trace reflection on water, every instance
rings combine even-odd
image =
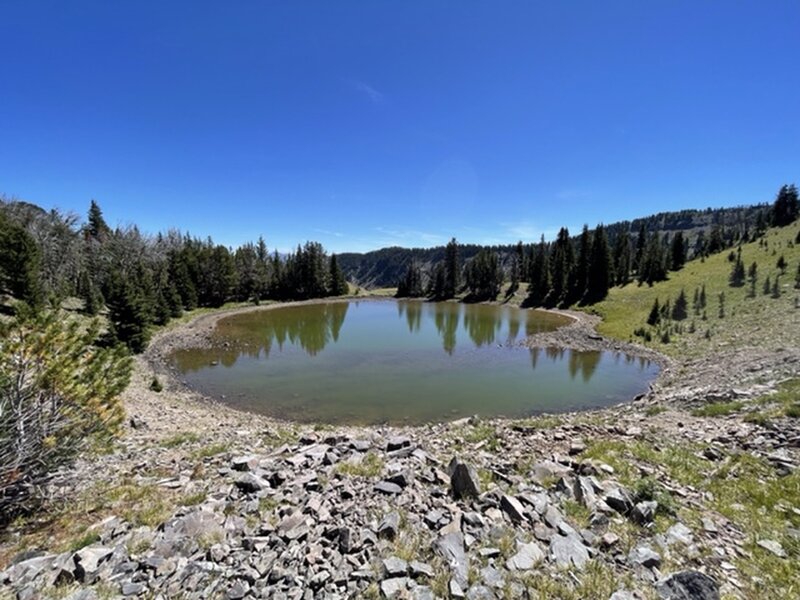
[[[210,348],[174,352],[172,361],[188,383],[241,408],[297,420],[336,422],[420,422],[475,414],[517,416],[539,412],[598,407],[628,399],[643,391],[658,369],[654,364],[619,353],[520,347],[520,342],[529,335],[553,330],[570,322],[567,316],[500,306],[410,301],[355,301],[296,305],[235,315],[219,321]]]

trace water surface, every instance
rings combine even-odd
[[[171,360],[191,386],[241,409],[297,421],[335,423],[424,423],[473,415],[523,417],[538,413],[596,408],[629,400],[645,390],[657,373],[657,365],[616,352],[583,352],[559,349],[524,348],[518,343],[530,334],[551,331],[570,322],[566,316],[502,306],[367,300],[297,305],[239,314],[218,321],[213,348],[176,351]]]

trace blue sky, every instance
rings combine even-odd
[[[0,193],[84,215],[92,197],[98,201],[111,225],[136,223],[149,232],[175,227],[234,246],[263,234],[270,247],[285,250],[309,238],[334,251],[361,251],[389,245],[431,246],[455,236],[462,242],[504,243],[549,236],[563,224],[571,229],[674,209],[771,201],[780,184],[800,180],[800,3],[796,1],[735,1],[399,2],[115,2],[8,0],[0,3],[4,47],[0,60]]]

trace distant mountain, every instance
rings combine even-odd
[[[623,221],[606,225],[606,232],[612,245],[617,236],[627,233],[635,238],[643,225],[648,232],[666,233],[672,235],[680,231],[689,242],[689,255],[692,256],[698,236],[706,236],[716,226],[723,228],[728,237],[738,237],[755,227],[760,215],[764,218],[769,208],[768,203],[738,207],[664,212],[628,221]],[[434,265],[443,259],[445,246],[430,248],[413,248],[389,247],[365,253],[345,253],[338,255],[340,265],[348,280],[368,288],[394,287],[405,271],[409,262],[413,259],[422,267],[423,272],[428,273]],[[481,245],[467,244],[459,246],[461,261],[468,261],[481,249]],[[502,245],[490,247],[499,253],[504,265],[516,245]],[[526,249],[539,240],[522,240]],[[578,237],[579,231],[570,231],[571,235]]]

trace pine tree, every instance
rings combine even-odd
[[[550,268],[547,245],[543,235],[542,235],[531,264],[531,269],[529,286],[527,304],[538,306],[543,304],[551,290],[550,279]]]
[[[422,297],[424,293],[422,282],[422,274],[419,265],[412,259],[407,266],[406,272],[403,277],[398,283],[396,297],[400,298],[407,297]]]
[[[647,324],[653,326],[657,326],[660,322],[660,318],[661,310],[659,304],[658,299],[656,298],[647,319]]]
[[[574,250],[569,235],[568,229],[562,227],[559,232],[555,242],[554,242],[550,260],[551,272],[550,278],[552,291],[549,298],[549,303],[553,305],[559,305],[567,301],[569,289],[569,276],[573,268],[574,260]]]
[[[586,297],[589,302],[596,302],[605,298],[614,279],[613,264],[604,226],[600,223],[595,230],[592,242],[589,266],[587,280]]]
[[[571,273],[570,280],[569,303],[576,302],[582,299],[587,290],[589,273],[590,272],[592,255],[592,237],[586,224],[583,227],[578,244],[577,260]]]
[[[630,282],[630,274],[632,266],[632,254],[630,237],[627,232],[622,232],[617,235],[614,246],[614,270],[617,285],[623,286]]]
[[[644,258],[645,250],[647,246],[648,237],[644,222],[642,222],[640,228],[637,238],[634,259],[634,268],[639,276]]]
[[[779,280],[779,276],[776,276],[774,280],[773,281],[771,292],[771,297],[774,298],[778,298],[781,296]]]
[[[686,262],[687,256],[685,241],[682,233],[680,230],[674,237],[671,243],[671,250],[670,254],[671,270],[676,271],[682,268]]]
[[[105,221],[100,208],[95,200],[91,200],[90,207],[88,212],[87,225],[86,231],[88,236],[101,242],[111,234],[111,230]]]
[[[503,280],[503,276],[497,253],[486,248],[481,248],[465,269],[466,286],[474,300],[494,300],[499,293]]]
[[[769,275],[767,275],[764,282],[762,292],[763,290],[763,295],[769,295],[771,290],[771,284]]]
[[[688,316],[688,302],[683,288],[682,288],[672,308],[672,320],[679,321],[686,319]]]
[[[800,289],[800,263],[798,263],[798,267],[795,279],[795,286],[794,284],[795,289]]]
[[[343,273],[338,264],[336,254],[331,254],[329,265],[329,283],[330,287],[328,292],[330,296],[340,296],[348,294],[348,286]]]
[[[757,263],[754,261],[751,265],[748,270],[748,277],[750,284],[750,290],[749,294],[751,298],[756,296],[757,270]]]
[[[784,185],[780,188],[772,209],[772,224],[778,227],[782,227],[791,223],[796,219],[800,213],[800,202],[798,199],[798,192],[796,186],[792,185]]]
[[[740,287],[744,285],[746,276],[744,264],[741,258],[741,248],[740,248],[735,258],[733,266],[729,278],[729,283],[731,287]]]
[[[445,248],[445,262],[444,266],[445,272],[445,283],[443,299],[453,298],[459,292],[461,285],[461,269],[457,239],[452,238]]]
[[[776,266],[779,270],[780,270],[781,274],[785,274],[788,264],[784,256],[785,255],[781,255],[777,261]]]
[[[725,296],[724,292],[720,292],[718,299],[719,300],[718,317],[721,319],[725,317]]]
[[[25,302],[31,307],[38,308],[43,304],[44,296],[40,281],[41,252],[34,239],[24,228],[9,221],[4,215],[0,212],[0,290],[9,293],[16,298]]]
[[[141,353],[145,349],[150,337],[149,323],[150,317],[145,297],[129,277],[124,277],[119,271],[111,274],[107,299],[107,305],[109,310],[110,332],[114,339],[124,344],[134,353]]]

